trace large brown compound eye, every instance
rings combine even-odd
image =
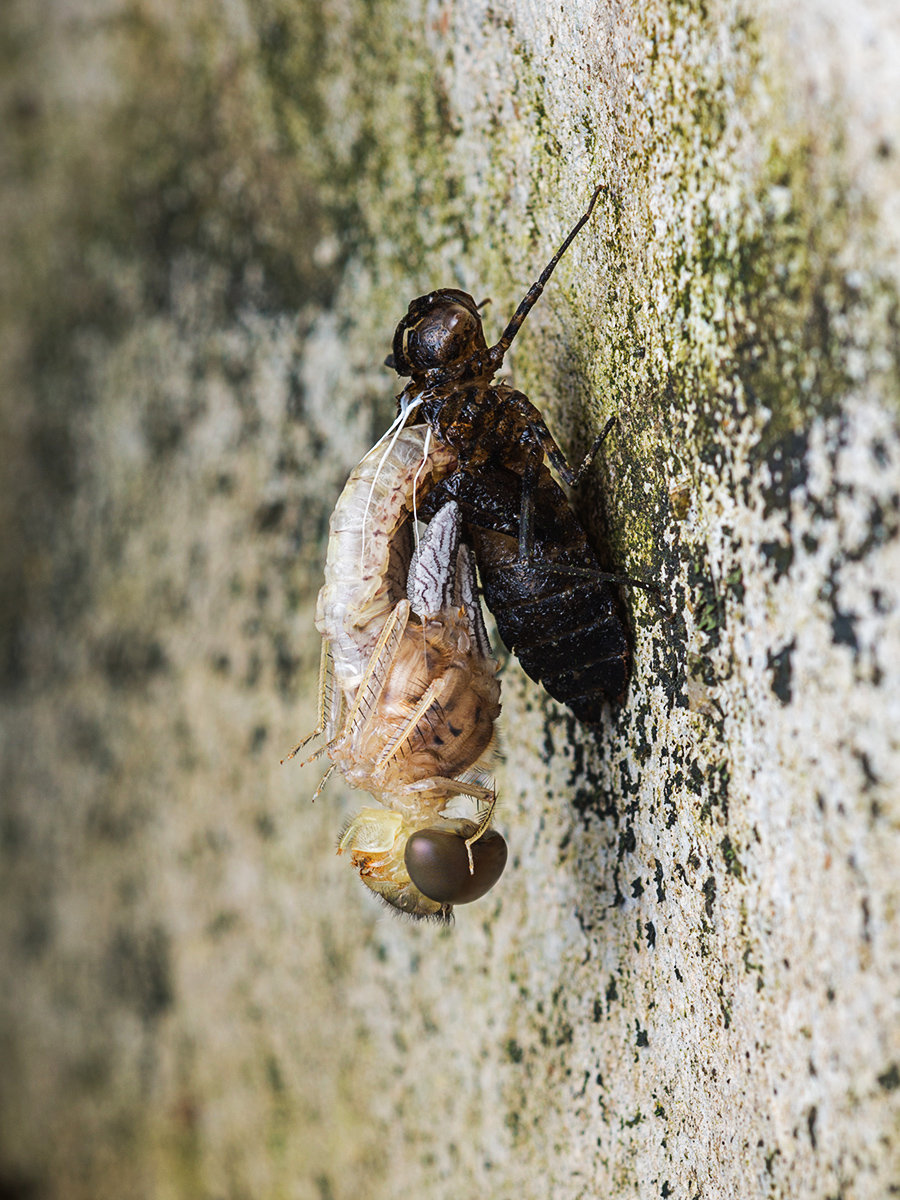
[[[499,879],[505,867],[508,852],[505,840],[496,830],[487,830],[471,847],[475,874],[470,874],[465,839],[458,833],[447,830],[429,828],[415,832],[408,840],[405,852],[405,864],[411,880],[426,897],[440,903],[461,904],[471,902],[483,896]]]

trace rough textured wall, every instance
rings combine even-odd
[[[455,1196],[880,1198],[900,1191],[900,808],[898,310],[900,271],[900,23],[891,4],[483,3],[9,0],[3,11],[2,373],[2,934],[0,1192],[6,1198]],[[441,283],[490,296],[495,331],[599,181],[606,189],[602,210],[572,249],[510,358],[510,374],[539,404],[574,459],[609,413],[619,422],[575,503],[612,564],[661,580],[675,615],[668,625],[630,595],[636,670],[627,702],[595,737],[509,666],[504,676],[500,824],[512,857],[502,884],[445,930],[397,921],[376,906],[332,847],[358,800],[335,783],[312,808],[315,768],[279,767],[279,757],[313,722],[314,604],[328,514],[347,473],[391,416],[394,380],[379,364],[408,298]]]

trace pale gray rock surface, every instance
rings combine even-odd
[[[3,12],[2,372],[2,813],[0,1194],[12,1198],[429,1197],[755,1197],[876,1200],[900,1192],[900,379],[900,17],[892,3],[648,4],[187,0],[10,0]],[[641,595],[627,596],[636,661],[628,702],[592,734],[510,666],[504,674],[498,823],[512,847],[506,877],[447,930],[394,920],[369,897],[333,846],[361,799],[336,783],[311,807],[318,771],[278,760],[314,722],[315,606],[329,512],[349,471],[390,419],[396,381],[380,364],[409,298],[443,284],[491,297],[488,331],[496,333],[598,183],[606,188],[601,209],[567,256],[509,358],[508,375],[537,402],[574,460],[611,413],[619,423],[574,503],[612,565],[660,581],[675,616],[665,623]]]

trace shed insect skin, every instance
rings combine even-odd
[[[456,466],[454,451],[424,437],[422,428],[401,430],[384,454],[377,446],[368,452],[350,475],[330,518],[324,581],[317,600],[316,627],[330,647],[336,679],[342,690],[356,692],[384,625],[396,605],[406,595],[413,534],[410,519],[414,495],[417,505],[427,497],[429,490]]]
[[[572,469],[536,407],[518,390],[492,382],[511,343],[563,254],[592,214],[601,187],[596,188],[587,209],[523,299],[497,344],[488,348],[475,298],[457,289],[440,289],[412,301],[394,336],[392,353],[385,364],[411,380],[400,396],[401,408],[414,405],[441,445],[451,448],[457,460],[455,469],[433,489],[423,509],[429,514],[451,498],[459,504],[475,551],[483,592],[504,644],[516,654],[526,672],[586,724],[599,724],[605,703],[622,701],[629,677],[630,650],[615,583],[623,579],[605,572],[547,465],[547,459],[568,486],[575,486],[589,465],[612,423],[606,426],[577,470]]]
[[[331,667],[332,685],[329,704],[324,669],[320,687],[320,720],[316,729],[292,754],[321,732],[330,758],[352,786],[368,789],[384,808],[366,808],[350,821],[339,842],[338,853],[348,853],[363,882],[395,908],[415,917],[449,921],[454,905],[477,899],[496,882],[506,862],[506,842],[490,825],[496,796],[484,781],[499,708],[499,684],[480,610],[469,550],[460,544],[461,520],[455,504],[445,505],[430,524],[414,556],[411,515],[414,506],[453,464],[452,451],[435,445],[424,425],[399,431],[385,453],[375,446],[352,473],[332,515],[324,584],[319,595],[316,624],[323,636],[323,668]],[[442,815],[449,801],[462,794],[487,807],[478,820]]]

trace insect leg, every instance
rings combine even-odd
[[[354,702],[340,728],[332,737],[301,765],[309,763],[326,751],[330,752],[349,734],[362,728],[377,702],[385,684],[385,672],[381,669],[392,661],[407,624],[410,608],[408,601],[401,601],[396,606],[386,622],[377,642],[357,691]],[[319,795],[334,767],[332,763],[312,799]]]
[[[650,581],[643,580],[623,574],[561,564],[541,562],[542,567],[555,573],[576,576],[587,577],[602,582],[607,582],[642,589],[651,595],[660,613],[668,619],[673,615],[665,602],[660,586]]]
[[[485,814],[481,819],[475,832],[472,836],[465,840],[465,844],[468,860],[469,871],[470,875],[474,875],[474,862],[471,847],[477,840],[483,836],[490,824],[496,804],[496,796],[494,793],[490,798],[490,802],[487,810]]]
[[[535,562],[533,532],[535,504],[534,497],[539,478],[540,460],[533,454],[526,462],[522,477],[517,559],[513,562],[496,566],[494,570],[509,570],[523,567],[538,567],[552,573],[641,588],[652,595],[659,611],[668,618],[671,614],[663,599],[660,588],[654,583],[617,573],[571,564],[556,563],[545,559]],[[616,419],[610,418],[576,475],[576,480],[589,464],[594,454]],[[532,430],[533,436],[538,436],[536,431]]]
[[[413,732],[422,716],[426,713],[433,703],[438,690],[437,681],[432,681],[401,730],[389,743],[381,753],[375,763],[376,768],[382,767],[394,757]]]
[[[459,794],[466,795],[478,800],[494,801],[495,793],[493,789],[473,782],[458,780],[453,781],[454,790]]]
[[[564,481],[570,486],[575,487],[591,464],[597,452],[615,423],[616,418],[611,416],[595,440],[579,467],[573,472],[565,461],[553,464],[559,472]],[[571,473],[571,478],[567,478],[566,472]]]
[[[329,689],[329,681],[331,677],[331,657],[327,639],[323,639],[320,658],[318,685],[318,696],[317,723],[313,731],[308,734],[282,759],[281,763],[292,760],[303,747],[314,738],[324,732],[326,725],[326,699]]]
[[[384,687],[385,677],[380,668],[394,657],[409,619],[410,605],[407,599],[397,604],[386,621],[369,661],[355,699],[344,726],[344,732],[362,724],[374,707]]]
[[[533,454],[527,461],[522,475],[518,546],[518,561],[527,564],[531,559],[533,551],[534,493],[539,476],[540,460]]]
[[[313,794],[311,802],[315,802],[322,792],[328,780],[335,769],[335,765],[333,762],[323,776],[314,794]]]
[[[539,278],[530,288],[521,302],[497,344],[489,352],[497,370],[519,329],[541,294],[554,269],[574,239],[590,218],[603,185],[598,185],[592,196],[587,209],[574,226],[562,244],[544,269]]]
[[[575,486],[579,483],[616,421],[615,417],[609,418],[577,469],[570,466],[563,451],[545,423],[539,411],[523,393],[514,391],[508,394],[508,404],[522,416],[526,423],[526,437],[539,445],[544,454],[567,486]]]
[[[543,560],[538,563],[533,562],[533,529],[535,505],[534,496],[539,481],[540,459],[533,452],[526,461],[522,477],[517,560],[494,569],[501,570],[524,566],[538,566],[553,573],[636,587],[651,593],[660,612],[668,619],[671,615],[657,584],[618,573],[606,572],[598,569]],[[588,467],[617,419],[611,416],[578,469],[573,471],[552,435],[540,418],[529,423],[528,433],[536,452],[541,447],[566,483],[575,486]],[[520,409],[536,411],[530,401],[522,393],[514,393],[511,399]]]
[[[660,587],[655,583],[622,574],[574,565],[557,563],[545,560],[534,562],[528,559],[497,565],[494,570],[499,571],[516,569],[525,566],[530,567],[534,566],[551,573],[589,579],[599,582],[605,582],[642,589],[651,595],[660,614],[669,620],[673,615],[665,601]]]

